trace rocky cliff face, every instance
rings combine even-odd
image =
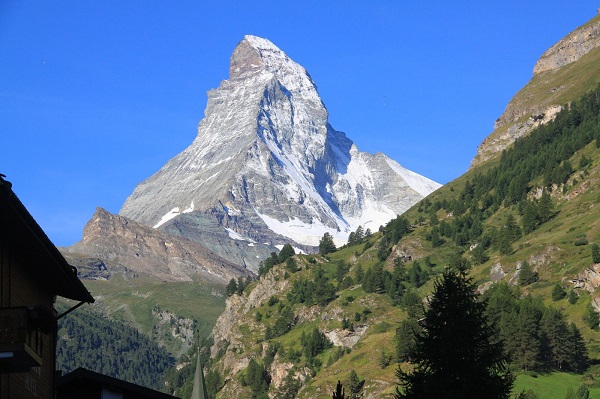
[[[217,90],[210,90],[204,119],[199,124],[197,137],[191,145],[152,176],[138,185],[121,209],[120,214],[141,223],[195,240],[200,240],[201,231],[208,229],[243,241],[246,249],[265,244],[279,245],[293,241],[299,246],[315,246],[325,232],[331,232],[338,244],[344,243],[349,233],[360,225],[375,230],[437,188],[439,184],[407,170],[383,154],[361,153],[346,135],[333,129],[328,122],[328,113],[309,74],[268,40],[247,35],[235,49],[231,58],[229,80],[223,81]],[[244,263],[256,271],[256,258],[246,255]],[[211,247],[220,253],[221,248]]]
[[[556,70],[568,64],[576,61],[589,52],[600,45],[600,23],[596,23],[587,24],[574,31],[551,47],[540,57],[535,66],[533,72],[534,76],[544,72]]]
[[[551,47],[538,59],[533,71],[533,77],[529,83],[512,98],[501,116],[496,120],[493,132],[479,145],[476,157],[472,162],[473,167],[495,156],[519,138],[526,134],[536,127],[549,121],[561,110],[563,105],[581,96],[584,92],[592,89],[597,74],[589,69],[598,70],[592,65],[598,57],[596,49],[600,46],[600,16],[597,16],[586,24],[578,28]]]
[[[169,281],[190,281],[195,277],[209,281],[224,284],[230,279],[250,274],[246,269],[224,259],[196,243],[186,239],[169,235],[161,231],[138,223],[122,216],[112,214],[101,208],[97,208],[95,214],[85,227],[82,240],[70,247],[62,249],[67,258],[76,258],[78,254],[84,254],[88,257],[102,259],[100,272],[108,274],[107,265],[114,269],[147,274]]]

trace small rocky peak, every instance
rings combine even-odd
[[[244,39],[236,47],[230,59],[230,79],[234,79],[248,72],[258,72],[264,68],[264,64],[259,51],[250,44],[248,40]]]
[[[230,59],[230,79],[235,79],[247,73],[259,72],[263,70],[267,70],[271,72],[280,68],[282,64],[290,61],[289,57],[269,40],[255,36],[250,35],[246,35],[242,41],[237,45]]]
[[[97,207],[95,213],[85,226],[83,232],[83,237],[82,241],[85,242],[104,235],[117,229],[123,229],[123,226],[128,225],[128,220],[121,216],[112,214],[106,210],[100,207]]]
[[[597,16],[590,21],[569,34],[547,50],[538,60],[534,68],[533,74],[534,76],[547,71],[557,70],[566,65],[575,62],[592,50],[600,46],[600,16]]]

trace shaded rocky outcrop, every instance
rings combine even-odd
[[[571,281],[573,284],[574,288],[582,289],[587,291],[590,293],[594,293],[597,287],[600,286],[600,264],[594,264],[576,275]]]
[[[478,147],[476,157],[472,160],[471,167],[476,166],[494,157],[501,152],[519,138],[527,134],[539,125],[547,123],[552,120],[565,104],[580,97],[584,93],[593,87],[594,81],[598,82],[598,78],[594,71],[594,65],[600,55],[597,50],[600,45],[600,16],[597,16],[586,24],[576,29],[564,38],[548,49],[538,60],[533,70],[533,79],[511,99],[501,116],[497,119],[494,125],[494,130]],[[577,78],[585,75],[587,79]]]
[[[86,254],[85,258],[97,258],[99,269],[108,277],[112,270],[123,270],[151,275],[166,281],[191,281],[194,276],[213,282],[224,284],[230,279],[252,274],[248,270],[224,259],[196,243],[186,239],[172,236],[119,215],[114,215],[98,207],[94,215],[84,228],[82,241],[62,250],[67,258],[77,258],[79,254]],[[108,266],[113,265],[109,271]]]
[[[534,75],[558,69],[566,65],[576,61],[595,48],[600,46],[600,23],[595,22],[582,26],[574,31],[548,49],[539,59],[536,64],[533,71]]]

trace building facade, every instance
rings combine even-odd
[[[0,399],[28,399],[32,398],[53,399],[55,395],[55,358],[57,322],[60,317],[54,308],[57,296],[73,300],[76,305],[72,309],[84,303],[93,303],[94,299],[78,278],[76,269],[70,266],[20,201],[12,190],[12,185],[0,175]]]

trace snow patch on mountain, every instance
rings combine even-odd
[[[336,230],[326,226],[316,219],[311,223],[306,223],[298,219],[293,217],[286,221],[281,221],[264,214],[257,214],[263,220],[270,230],[278,234],[288,237],[297,242],[312,246],[318,246],[321,238],[326,232],[332,235],[336,246],[342,245],[346,243],[349,232]]]
[[[168,221],[172,219],[181,214],[188,213],[194,211],[194,205],[193,201],[192,201],[189,207],[182,211],[181,212],[179,207],[175,207],[168,212],[164,215],[162,217],[158,223],[153,226],[153,228],[157,228],[159,227]]]
[[[387,157],[386,161],[389,166],[395,171],[408,183],[410,187],[421,195],[425,197],[442,186],[440,184],[422,176],[403,167],[395,161]]]
[[[292,246],[295,252],[295,254],[305,254],[305,251],[296,247]],[[274,247],[278,248],[280,251],[284,246],[283,244],[279,244]]]
[[[230,238],[234,239],[235,240],[246,241],[250,243],[249,246],[250,244],[254,244],[257,242],[249,238],[244,236],[229,228],[224,229],[226,230]]]

